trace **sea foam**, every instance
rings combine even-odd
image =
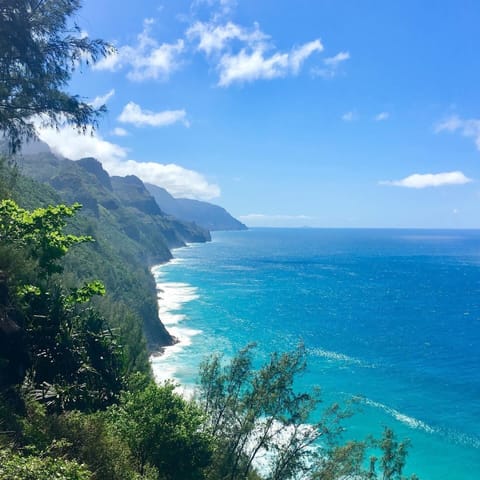
[[[200,298],[197,294],[197,288],[184,283],[174,282],[161,282],[157,284],[158,311],[162,322],[167,327],[178,323],[185,319],[185,315],[177,313],[182,309],[183,305],[191,301]]]
[[[161,354],[155,354],[150,357],[153,373],[157,382],[162,383],[168,380],[172,380],[178,384],[177,375],[180,367],[178,362],[173,359],[186,347],[191,345],[193,337],[202,333],[201,330],[189,328],[183,325],[188,319],[184,313],[180,313],[185,304],[199,298],[196,288],[186,283],[176,282],[165,282],[164,279],[163,265],[152,267],[152,273],[156,281],[157,288],[158,308],[160,319],[167,328],[169,332],[177,341],[174,345],[165,347]],[[191,395],[192,388],[188,386],[182,385],[181,391],[188,396]],[[169,264],[174,263],[175,258]]]
[[[362,398],[363,403],[367,405],[372,407],[377,408],[383,411],[405,425],[413,429],[419,429],[424,431],[428,433],[436,433],[438,430],[424,422],[415,418],[402,413],[390,407],[378,402],[376,402],[367,398]]]
[[[309,355],[320,357],[328,360],[352,364],[368,368],[375,368],[375,366],[362,361],[362,360],[340,353],[319,348],[312,348],[308,350]]]

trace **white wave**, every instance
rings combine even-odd
[[[378,402],[376,402],[367,398],[363,398],[362,400],[365,404],[382,410],[386,413],[394,418],[398,421],[404,424],[413,429],[417,429],[422,430],[428,433],[436,433],[437,429],[420,420],[402,413],[392,408]]]
[[[170,266],[171,265],[177,265],[183,263],[184,263],[185,259],[177,257],[175,257],[171,259],[166,265]]]
[[[158,310],[161,321],[168,327],[169,326],[177,324],[186,319],[185,315],[178,313],[186,303],[198,299],[197,288],[185,283],[173,282],[166,282],[162,283],[157,283],[158,299]]]
[[[175,358],[186,347],[191,345],[193,337],[202,333],[203,331],[181,327],[169,327],[170,334],[176,338],[177,343],[171,346],[165,347],[161,353],[155,354],[150,356],[150,361],[155,379],[157,383],[162,383],[168,380],[171,380],[179,384],[178,392],[189,397],[193,394],[194,387],[191,385],[181,385],[177,375],[181,366]]]
[[[156,265],[152,267],[150,269],[155,279],[164,277],[169,266],[176,265],[183,263],[186,259],[175,257],[162,264]]]
[[[380,409],[402,423],[413,429],[418,429],[430,434],[437,434],[447,438],[452,442],[477,449],[480,449],[480,438],[469,435],[452,429],[439,427],[441,428],[433,427],[422,421],[402,413],[392,408],[380,403],[366,398],[362,398],[362,401],[367,405]]]
[[[174,345],[165,347],[162,352],[151,356],[150,361],[156,383],[162,383],[168,380],[173,381],[178,384],[177,391],[187,397],[193,396],[193,386],[180,384],[178,377],[181,367],[178,361],[178,354],[186,347],[191,345],[193,337],[202,333],[202,331],[184,327],[182,323],[188,320],[182,309],[186,303],[198,299],[197,288],[186,283],[165,281],[166,267],[176,263],[180,263],[183,259],[173,259],[167,264],[155,266],[151,270],[156,282],[157,291],[158,311],[161,322],[166,326],[169,332],[178,341]]]
[[[338,361],[346,363],[354,364],[373,368],[373,365],[369,365],[356,358],[340,353],[332,351],[325,350],[321,348],[314,348],[307,350],[310,355],[321,357],[330,360]]]
[[[477,449],[480,449],[480,438],[471,436],[462,432],[460,432],[450,429],[441,432],[451,440],[458,444],[459,444]]]

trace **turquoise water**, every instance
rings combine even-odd
[[[305,344],[308,352],[308,372],[301,380],[300,388],[309,389],[315,385],[321,386],[325,404],[361,396],[361,410],[347,422],[347,437],[360,439],[371,433],[379,434],[385,425],[393,426],[399,436],[410,438],[412,443],[406,473],[416,473],[424,480],[463,480],[480,478],[480,231],[277,229],[254,229],[246,232],[223,232],[214,234],[212,243],[192,246],[175,251],[175,260],[154,270],[161,293],[159,302],[161,318],[181,342],[162,357],[153,359],[154,370],[159,378],[173,377],[188,388],[195,383],[198,365],[205,356],[216,350],[230,355],[249,342],[257,342],[259,355],[292,349],[301,339]]]

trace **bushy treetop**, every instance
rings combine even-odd
[[[68,93],[65,89],[75,69],[82,63],[93,62],[111,51],[111,46],[102,40],[89,38],[71,18],[77,13],[81,5],[80,0],[0,0],[0,128],[8,139],[10,150],[14,152],[19,148],[21,141],[35,136],[34,122],[37,121],[44,125],[57,127],[65,122],[73,125],[84,132],[89,124],[96,125],[97,116],[104,111],[102,107],[98,109],[81,100],[79,96]]]

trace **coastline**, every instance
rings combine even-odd
[[[163,270],[170,265],[181,263],[181,259],[174,257],[168,261],[152,266],[150,270],[155,281],[157,294],[157,304],[159,319],[175,342],[170,345],[165,345],[150,354],[149,359],[155,381],[160,384],[169,381],[174,382],[182,395],[189,396],[194,392],[192,386],[182,385],[176,375],[179,365],[168,360],[176,356],[186,347],[191,345],[193,337],[201,334],[202,330],[196,330],[183,326],[187,316],[180,312],[186,303],[198,299],[197,288],[182,282],[170,282],[165,280]],[[174,250],[179,250],[192,247],[191,243]]]
[[[371,298],[382,301],[381,290],[373,289],[362,280],[362,274],[375,274],[366,260],[370,258],[371,246],[380,245],[382,254],[374,259],[393,275],[386,278],[395,292],[408,294],[401,279],[417,264],[425,265],[447,281],[456,272],[457,264],[475,279],[475,271],[458,260],[457,244],[445,239],[439,245],[436,233],[425,239],[412,241],[400,233],[392,237],[381,232],[301,232],[310,245],[316,245],[312,238],[320,243],[323,257],[318,257],[317,252],[295,248],[280,255],[271,253],[277,244],[277,233],[291,240],[291,232],[256,230],[247,240],[219,235],[213,249],[194,243],[194,251],[178,250],[173,260],[153,267],[161,303],[166,299],[169,306],[174,304],[168,284],[182,288],[197,285],[199,289],[189,293],[199,295],[201,300],[190,304],[181,298],[182,303],[162,314],[169,331],[178,337],[175,345],[152,354],[150,359],[157,381],[171,380],[183,386],[183,392],[190,393],[195,386],[199,362],[213,351],[220,350],[227,356],[250,338],[255,338],[260,344],[260,353],[272,348],[287,349],[300,328],[309,335],[309,372],[301,381],[305,386],[321,383],[326,403],[352,397],[360,399],[357,414],[347,421],[346,428],[361,439],[367,434],[382,435],[382,426],[389,425],[403,438],[411,438],[413,446],[410,453],[409,468],[427,480],[431,478],[447,480],[446,473],[452,464],[448,458],[453,454],[463,465],[478,465],[478,438],[472,428],[460,424],[456,417],[443,415],[448,409],[439,399],[458,397],[453,390],[429,396],[431,383],[416,381],[423,378],[423,364],[403,360],[391,349],[385,350],[383,356],[367,356],[344,345],[350,339],[340,334],[355,326],[348,318],[359,318],[361,312],[369,313],[360,318],[388,338],[389,330],[404,323],[389,324],[384,321],[377,323],[379,302],[372,302]],[[302,294],[326,293],[311,298],[322,302],[322,309],[310,309],[307,323],[304,309],[290,308],[298,299],[298,285],[303,286]],[[412,328],[429,327],[421,332],[439,339],[436,324],[425,314],[415,321]],[[190,336],[183,337],[174,328],[203,330],[203,336],[197,339]],[[478,255],[469,241],[461,252],[475,260]],[[309,269],[295,274],[293,283],[285,281],[298,271],[299,260],[304,258]],[[329,328],[336,336],[320,337],[316,329],[318,325]],[[362,294],[345,303],[346,295],[354,286]],[[474,295],[463,290],[452,294],[473,299],[467,304],[474,308]],[[431,448],[440,453],[443,460],[432,465]],[[419,299],[428,307],[437,297],[423,295]],[[430,256],[426,259],[415,256],[419,244]],[[402,254],[392,270],[389,259],[400,250]],[[417,359],[428,361],[436,352],[426,344],[427,357]],[[467,468],[458,472],[458,479],[469,479]],[[369,239],[369,243],[361,243],[363,250],[357,252],[358,239]],[[390,376],[392,364],[405,367]],[[386,345],[381,336],[377,336],[376,347]],[[475,404],[470,404],[462,407],[468,413]],[[465,323],[472,315],[460,317]],[[415,303],[405,305],[413,308],[418,302],[415,296]],[[341,240],[340,244],[331,242],[332,238]],[[342,257],[336,252],[341,246]],[[259,297],[252,297],[254,290]],[[406,322],[407,316],[399,317]]]

